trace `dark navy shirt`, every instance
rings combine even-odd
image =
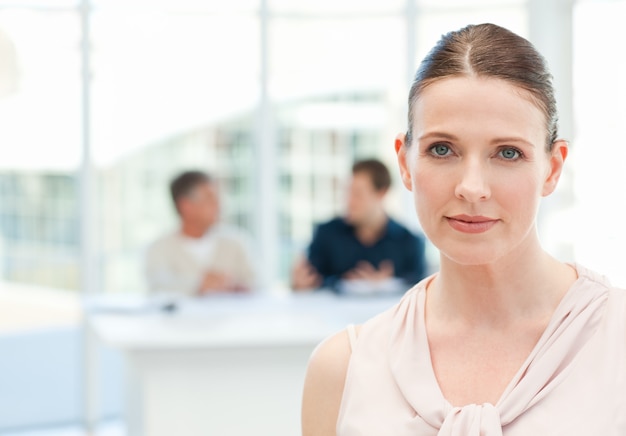
[[[426,276],[427,270],[425,255],[425,241],[423,236],[414,234],[393,219],[389,218],[385,231],[379,240],[372,245],[364,245],[357,239],[354,227],[346,222],[340,217],[318,226],[314,234],[308,253],[309,261],[323,278],[323,287],[329,288],[337,292],[337,284],[344,274],[352,269],[361,261],[366,261],[378,269],[382,261],[388,260],[393,263],[394,271],[394,276],[405,281],[408,288]]]

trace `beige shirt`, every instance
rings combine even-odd
[[[626,436],[626,291],[612,287],[604,277],[576,265],[578,278],[563,298],[546,329],[530,355],[505,390],[497,404],[474,404],[454,408],[444,397],[437,383],[430,358],[424,315],[426,278],[406,294],[398,305],[364,324],[353,346],[337,427],[337,436],[502,436],[556,435],[571,436]]]
[[[170,233],[160,238],[149,247],[146,255],[145,270],[149,291],[153,293],[162,292],[172,292],[187,295],[194,295],[198,292],[204,274],[209,271],[220,272],[230,275],[238,282],[251,288],[256,286],[256,274],[248,242],[241,232],[233,228],[221,224],[213,227],[201,238],[194,240],[183,235],[178,231]]]

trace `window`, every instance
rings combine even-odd
[[[585,265],[607,275],[616,284],[626,286],[626,275],[621,254],[626,246],[626,229],[623,224],[624,211],[626,211],[626,196],[623,192],[626,180],[623,164],[626,158],[623,127],[626,116],[626,86],[623,79],[626,75],[626,61],[622,55],[623,47],[619,29],[626,12],[626,1],[580,2],[575,9],[574,22],[574,100],[576,135],[572,148],[573,180],[577,204],[565,217],[559,217],[559,227],[574,239],[575,259]]]
[[[80,23],[72,2],[53,1],[30,9],[38,4],[3,5],[0,11],[0,147],[2,154],[0,161],[0,353],[3,357],[0,364],[0,433],[15,428],[74,422],[80,419],[79,394],[80,373],[77,369],[80,361],[78,324],[80,319],[79,296],[78,184],[75,175],[81,158],[80,145],[81,124],[80,103]]]

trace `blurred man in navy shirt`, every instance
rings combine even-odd
[[[353,165],[345,216],[335,218],[318,226],[308,250],[307,258],[297,262],[292,271],[292,287],[297,290],[319,288],[328,288],[340,293],[400,292],[406,290],[426,275],[425,246],[424,236],[416,235],[388,216],[384,208],[384,199],[391,185],[391,178],[388,170],[382,162],[372,159],[357,162]]]

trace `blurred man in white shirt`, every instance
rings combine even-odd
[[[238,230],[219,223],[219,197],[216,184],[208,174],[200,171],[187,171],[174,178],[170,185],[171,196],[180,219],[180,227],[176,231],[168,233],[153,243],[148,250],[146,258],[146,276],[150,292],[173,292],[188,295],[199,295],[218,292],[238,292],[250,290],[255,284],[255,270],[246,237]]]

